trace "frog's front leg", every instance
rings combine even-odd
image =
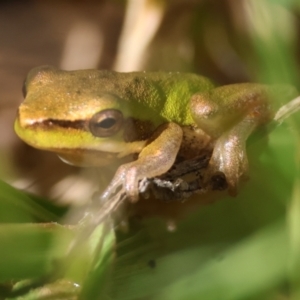
[[[213,153],[209,164],[208,177],[217,172],[222,172],[225,174],[229,189],[230,195],[235,195],[240,178],[248,172],[248,161],[246,151],[246,140],[255,128],[260,124],[267,122],[270,118],[267,89],[265,86],[256,84],[235,84],[217,88],[209,92],[201,93],[194,95],[191,100],[191,109],[192,115],[197,125],[212,137],[215,141]]]
[[[135,202],[138,200],[139,192],[139,181],[144,178],[152,178],[160,175],[168,171],[174,163],[182,141],[183,132],[180,126],[174,123],[168,123],[163,125],[162,125],[155,131],[148,144],[140,153],[137,160],[120,166],[117,171],[112,181],[102,195],[102,201],[105,201],[112,197],[116,190],[120,188],[125,192],[127,197],[130,201]]]

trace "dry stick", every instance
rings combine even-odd
[[[300,96],[298,96],[298,97],[292,100],[280,108],[275,115],[274,120],[280,124],[291,115],[297,112],[300,108]]]

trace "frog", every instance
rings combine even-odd
[[[228,187],[229,194],[233,196],[237,194],[241,178],[247,177],[249,166],[246,150],[246,142],[251,134],[271,122],[281,104],[298,95],[297,89],[289,85],[268,85],[256,83],[238,83],[218,86],[207,77],[192,73],[168,72],[161,71],[151,72],[130,72],[126,73],[95,69],[64,71],[49,65],[33,68],[27,75],[23,89],[25,99],[19,107],[15,124],[15,131],[20,138],[33,147],[54,152],[65,162],[78,166],[102,167],[118,160],[120,165],[110,183],[102,194],[101,201],[108,201],[121,186],[127,199],[133,203],[139,200],[139,182],[145,178],[154,178],[169,171],[182,151],[200,154],[195,150],[212,149],[206,173],[207,179],[217,173],[224,174]]]

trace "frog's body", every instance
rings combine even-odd
[[[111,183],[104,194],[104,198],[109,198],[117,187],[122,185],[130,199],[134,201],[138,199],[138,182],[143,178],[152,178],[167,172],[173,164],[180,149],[195,151],[195,145],[209,144],[214,148],[209,167],[211,172],[220,171],[224,173],[233,192],[236,188],[240,177],[247,172],[247,159],[245,151],[245,142],[251,132],[260,125],[271,121],[274,112],[269,100],[271,95],[282,91],[272,87],[255,84],[240,84],[217,87],[207,78],[193,74],[154,72],[147,73],[143,72],[123,73],[93,70],[63,71],[50,67],[42,67],[31,70],[25,83],[27,93],[25,101],[20,107],[15,126],[16,131],[23,140],[35,147],[57,152],[64,160],[79,165],[104,165],[114,159],[133,154],[139,154],[137,159],[120,167]],[[290,93],[290,89],[283,88],[283,92]]]

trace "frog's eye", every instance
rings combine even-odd
[[[111,136],[118,132],[120,129],[123,123],[123,116],[121,112],[117,110],[111,109],[109,110],[105,110],[97,113],[93,115],[89,122],[89,127],[90,131],[94,136],[101,137],[106,137]]]

